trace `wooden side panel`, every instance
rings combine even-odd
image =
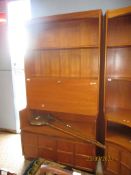
[[[98,111],[97,107],[97,103],[98,81],[96,80],[86,80],[81,79],[81,80],[74,79],[70,80],[64,79],[49,79],[33,78],[27,82],[28,102],[29,107],[32,109],[44,110],[62,112],[73,113],[77,114],[94,115],[96,116]]]

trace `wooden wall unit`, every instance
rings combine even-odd
[[[106,142],[107,148],[106,152],[108,156],[111,156],[113,160],[107,162],[106,168],[107,174],[118,175],[130,175],[131,173],[131,126],[131,74],[131,7],[127,7],[122,9],[107,11],[106,16],[106,53],[105,76],[105,104],[104,108],[105,116],[107,121],[107,125]]]
[[[29,123],[30,119],[33,115],[49,113],[61,120],[68,123],[73,128],[79,131],[80,134],[90,139],[96,139],[96,128],[99,109],[99,93],[100,59],[100,50],[101,28],[101,10],[96,10],[92,11],[82,12],[46,17],[32,20],[28,27],[30,35],[30,47],[27,53],[25,60],[26,89],[27,93],[27,109],[20,112],[21,128],[21,134],[23,153],[25,157],[30,158],[41,156],[45,158],[90,171],[95,171],[95,163],[87,160],[88,156],[96,156],[96,146],[86,142],[85,143],[77,139],[46,126],[31,126]]]

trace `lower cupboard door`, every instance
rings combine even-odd
[[[61,163],[68,165],[73,165],[73,161],[74,163],[73,158],[73,153],[68,152],[70,153],[66,152],[58,151],[57,154],[57,160],[60,164]]]
[[[39,152],[38,150],[39,157],[41,157],[48,160],[56,161],[56,155],[54,150],[50,149],[46,148],[48,149],[43,148],[39,148]]]
[[[80,168],[91,171],[94,171],[96,167],[96,163],[98,163],[96,161],[92,161],[87,158],[89,157],[77,156],[75,158],[75,167]]]

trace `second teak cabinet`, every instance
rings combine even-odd
[[[131,175],[131,7],[126,8],[122,9],[108,11],[106,14],[106,58],[105,81],[105,104],[104,108],[106,121],[107,125],[106,132],[106,155],[112,157],[112,161],[108,161],[106,169],[109,175]]]

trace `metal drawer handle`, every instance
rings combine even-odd
[[[61,80],[59,80],[58,79],[57,84],[60,84],[61,82]]]
[[[108,78],[108,81],[111,82],[113,80],[110,78]]]
[[[32,79],[28,78],[25,80],[29,81]]]
[[[42,104],[41,107],[44,108],[45,106],[46,105]]]
[[[90,82],[90,85],[96,85],[96,82]]]

